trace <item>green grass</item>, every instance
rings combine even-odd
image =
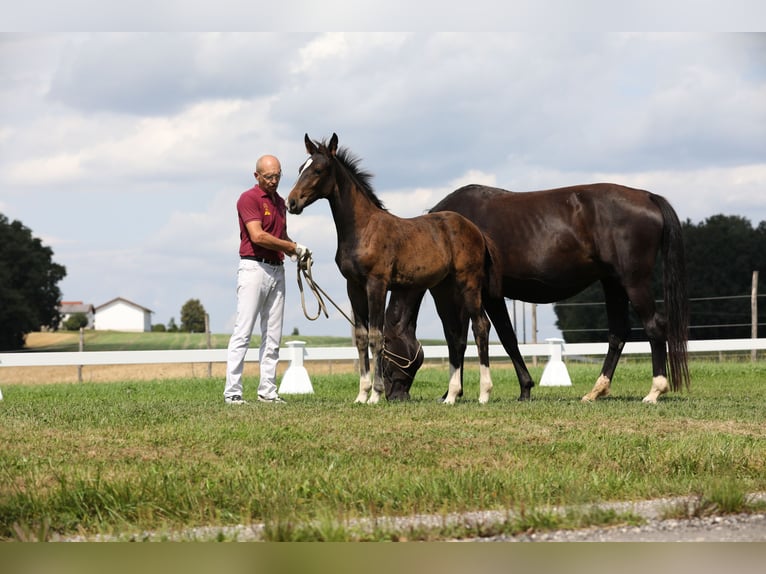
[[[96,384],[5,385],[0,410],[4,446],[0,453],[0,539],[44,539],[56,534],[104,534],[126,536],[149,530],[165,532],[198,526],[265,523],[264,537],[273,540],[347,540],[436,539],[473,534],[470,527],[447,526],[401,533],[382,524],[362,532],[354,520],[423,513],[440,515],[478,509],[506,510],[509,518],[482,531],[522,532],[528,530],[632,522],[637,518],[591,509],[598,502],[690,495],[715,503],[721,512],[743,510],[743,493],[766,491],[766,364],[692,362],[692,392],[666,395],[656,406],[640,402],[650,387],[649,364],[632,362],[620,365],[611,396],[588,405],[579,400],[596,379],[598,366],[569,364],[573,387],[534,388],[532,402],[517,403],[518,385],[511,369],[493,369],[495,387],[490,405],[478,405],[478,371],[466,373],[466,398],[452,407],[435,402],[446,387],[447,373],[443,368],[422,369],[413,388],[413,400],[403,404],[355,405],[356,375],[313,376],[314,395],[287,396],[287,405],[250,404],[236,407],[222,403],[222,380],[198,379]],[[555,505],[579,505],[584,511],[561,515],[550,510]],[[253,398],[257,380],[245,381],[246,398]],[[532,373],[540,380],[541,366]]]

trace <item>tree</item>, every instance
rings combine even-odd
[[[15,350],[23,347],[26,334],[44,327],[56,328],[60,321],[58,306],[62,295],[57,283],[66,276],[65,267],[52,261],[53,252],[50,247],[44,246],[39,238],[32,237],[32,231],[18,221],[10,222],[5,215],[0,214],[0,350]]]
[[[171,317],[168,323],[167,327],[167,331],[170,332],[178,332],[179,330],[178,326],[175,321],[175,317]]]
[[[181,325],[180,330],[183,332],[205,332],[205,319],[206,313],[204,308],[198,299],[190,299],[185,303],[181,309]]]
[[[696,226],[687,221],[684,225],[684,234],[689,282],[691,339],[746,338],[750,336],[751,311],[749,298],[753,271],[763,269],[763,252],[761,227],[754,230],[749,220],[739,216],[714,215]]]
[[[66,330],[73,331],[77,331],[81,328],[87,327],[88,323],[88,317],[83,313],[79,312],[73,314],[65,321],[63,325]]]
[[[596,282],[571,298],[554,304],[554,311],[557,317],[556,326],[560,329],[565,340],[570,343],[601,342],[606,340],[608,327],[605,302],[603,290],[600,282]]]

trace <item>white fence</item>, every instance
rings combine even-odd
[[[181,363],[221,363],[226,361],[226,349],[193,349],[187,350],[115,351],[30,352],[14,353],[0,353],[0,367],[79,366],[98,365]],[[567,344],[558,339],[550,339],[545,343],[519,345],[522,356],[549,358],[559,350],[562,356],[604,356],[608,348],[607,343],[579,343]],[[280,350],[280,360],[296,361],[296,352],[302,352],[302,361],[356,360],[358,357],[356,347],[306,347],[304,343],[295,340]],[[697,340],[688,341],[689,353],[707,353],[766,350],[766,339],[749,339]],[[448,359],[447,345],[423,346],[425,359]],[[649,342],[634,342],[625,344],[623,354],[650,354]],[[507,354],[501,345],[496,344],[489,347],[490,357],[507,358]],[[258,349],[249,349],[245,361],[258,362]],[[466,354],[468,358],[478,357],[475,345],[469,345]]]
[[[78,378],[81,380],[81,367],[88,365],[146,364],[177,363],[221,363],[226,361],[226,349],[196,350],[108,351],[0,353],[0,367],[78,366]],[[358,356],[356,347],[306,347],[304,342],[292,341],[280,350],[280,360],[289,361],[289,365],[283,376],[279,391],[284,394],[297,393],[314,393],[304,361],[356,360]],[[540,380],[540,386],[571,386],[571,381],[563,360],[564,356],[604,356],[608,348],[608,343],[566,344],[560,339],[548,339],[544,344],[521,344],[520,351],[526,357],[546,357],[547,363]],[[736,351],[750,351],[753,361],[757,350],[766,350],[766,339],[691,340],[687,346],[690,353],[718,353]],[[423,346],[425,359],[448,359],[447,345]],[[626,343],[622,354],[649,354],[650,350],[648,342]],[[489,352],[491,357],[508,358],[502,345],[490,345]],[[245,361],[258,362],[258,349],[249,349]],[[476,346],[472,345],[467,348],[466,356],[472,358],[478,355]],[[4,397],[0,389],[0,402]]]

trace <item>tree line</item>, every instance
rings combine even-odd
[[[762,283],[766,277],[766,221],[753,228],[749,220],[740,216],[715,215],[695,225],[689,219],[682,224],[687,272],[690,319],[690,339],[750,338],[751,334],[751,296],[753,271],[759,271]],[[553,304],[558,326],[567,342],[598,342],[606,340],[607,321],[603,292],[600,283],[596,283],[570,299]],[[654,272],[653,288],[660,310],[662,307],[662,263]],[[761,337],[766,333],[766,298],[760,297],[758,308],[758,332]],[[644,340],[645,336],[640,322],[635,314],[631,312],[632,340]]]
[[[747,218],[739,216],[715,215],[696,225],[688,220],[682,224],[685,248],[690,304],[690,339],[745,338],[750,336],[750,298],[752,271],[766,271],[766,221],[754,228]],[[66,275],[66,268],[53,260],[53,251],[19,221],[10,221],[0,212],[0,351],[21,349],[28,333],[46,328],[57,329],[61,321],[59,310],[61,294],[58,284]],[[592,342],[604,340],[607,324],[603,293],[600,284],[596,283],[570,299],[554,304],[558,327],[568,342]],[[167,325],[154,325],[153,330],[204,332],[206,315],[204,308],[198,299],[191,299],[182,306],[180,327],[172,317]],[[759,337],[766,333],[766,299],[758,307]],[[655,271],[654,290],[657,300],[662,298],[661,263]],[[632,314],[633,340],[641,340],[644,332],[637,318]]]

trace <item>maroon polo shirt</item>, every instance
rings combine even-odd
[[[274,200],[257,185],[242,194],[237,202],[237,208],[241,241],[239,251],[240,257],[247,256],[261,257],[268,260],[283,260],[284,256],[283,252],[269,249],[252,243],[245,225],[248,221],[259,220],[264,231],[278,238],[284,238],[286,229],[286,209],[284,199],[276,193]]]

